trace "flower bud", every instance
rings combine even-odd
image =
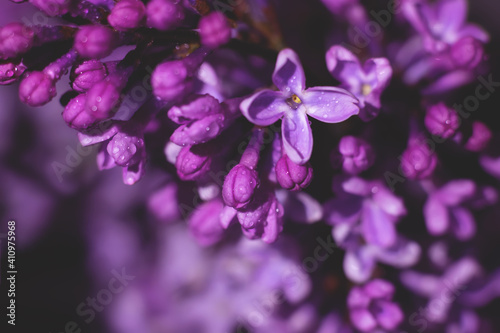
[[[24,77],[20,84],[19,89],[19,97],[22,102],[31,106],[34,107],[43,105],[49,102],[52,98],[56,96],[56,91],[55,82],[49,76],[42,72],[36,71],[28,74]]]
[[[186,62],[182,60],[177,60],[173,61],[169,61],[161,64],[156,67],[152,75],[151,83],[152,83],[154,95],[166,101],[171,101],[182,97],[189,93],[193,88],[194,83],[192,79],[194,74],[193,70],[187,66]]]
[[[110,141],[107,146],[107,150],[109,155],[113,158],[116,164],[123,167],[136,164],[141,161],[144,155],[144,138],[139,134],[131,134],[123,132],[118,132]]]
[[[59,16],[64,14],[68,12],[72,0],[31,0],[29,2],[49,16]]]
[[[206,142],[218,136],[224,128],[224,122],[225,118],[223,114],[214,114],[198,120],[196,120],[191,123],[182,125],[176,129],[170,138],[171,141],[179,145],[192,145]]]
[[[238,209],[245,207],[252,199],[256,188],[261,184],[257,172],[241,164],[239,164],[233,167],[225,179],[222,190],[222,195],[225,203],[229,206]]]
[[[136,0],[121,0],[114,6],[109,16],[108,17],[108,21],[113,28],[123,31],[137,28],[142,25],[142,22],[145,16],[146,10],[145,6],[142,1]]]
[[[197,154],[192,151],[192,147],[185,147],[180,150],[175,163],[177,169],[177,173],[182,180],[195,180],[199,179],[207,173],[210,169],[211,164],[211,160],[210,156],[202,156]]]
[[[313,170],[310,163],[308,163],[301,165],[295,163],[290,160],[287,155],[283,155],[278,161],[276,165],[276,174],[278,183],[285,189],[292,191],[298,191],[308,186],[312,180],[313,174]]]
[[[224,206],[219,199],[216,199],[205,203],[197,207],[189,219],[188,225],[191,232],[201,246],[206,246],[213,245],[222,239],[224,232],[220,222],[220,215]]]
[[[0,85],[7,85],[17,81],[27,68],[22,64],[16,64],[12,63],[8,63],[0,64]]]
[[[87,129],[90,126],[94,124],[97,120],[85,111],[86,107],[86,94],[80,94],[71,100],[66,106],[62,114],[63,120],[67,123],[69,127],[79,130]]]
[[[403,153],[401,157],[401,164],[402,174],[406,177],[410,179],[424,179],[432,174],[437,164],[437,158],[435,154],[428,147],[425,143],[415,142],[411,142],[407,148]]]
[[[32,47],[34,39],[34,31],[29,27],[17,22],[13,22],[15,23],[10,23],[0,29],[0,59],[4,59],[13,58],[28,51]]]
[[[108,56],[116,48],[118,36],[110,29],[103,26],[93,25],[82,26],[76,34],[74,44],[75,49],[82,57],[98,59]]]
[[[199,24],[199,32],[202,45],[204,45],[210,48],[216,48],[222,45],[227,43],[231,38],[231,27],[224,14],[220,12],[213,12],[201,18]]]
[[[75,68],[71,74],[72,85],[73,89],[79,92],[84,92],[88,90],[92,87],[97,83],[101,81],[106,77],[107,73],[106,66],[101,62],[97,60],[84,61],[84,62]]]
[[[118,87],[115,81],[108,78],[107,78],[95,84],[87,93],[86,110],[91,116],[99,120],[108,119],[112,117],[115,111],[120,99],[121,87]]]
[[[172,0],[152,0],[146,5],[147,17],[147,26],[153,28],[160,30],[167,30],[175,28],[181,25],[185,17],[184,9],[182,5],[178,1]]]
[[[372,166],[374,161],[374,154],[371,145],[362,139],[351,136],[345,136],[340,140],[338,150],[333,153],[332,160],[332,164],[337,167],[342,167],[343,170],[348,173],[354,175],[358,174],[366,170]]]
[[[168,117],[173,121],[179,124],[184,124],[189,122],[193,120],[197,120],[203,118],[207,116],[216,114],[220,113],[222,109],[218,100],[212,96],[208,94],[204,95],[198,95],[189,98],[183,105],[177,106],[172,107],[168,112]]]
[[[470,151],[479,152],[485,149],[492,138],[492,134],[490,129],[483,123],[475,120],[472,124],[472,134],[466,143],[465,148]]]
[[[460,125],[461,121],[457,114],[454,110],[447,107],[444,103],[441,103],[436,105],[430,106],[427,110],[426,115],[424,121],[425,125],[429,132],[433,135],[437,135],[443,138],[447,139],[455,134]]]
[[[467,69],[473,69],[480,63],[483,58],[484,52],[483,44],[478,40],[473,37],[468,36],[459,40],[454,44],[452,46],[450,50],[450,54],[452,61],[457,67]]]

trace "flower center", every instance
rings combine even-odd
[[[361,88],[362,94],[365,96],[369,95],[372,91],[372,87],[368,84],[363,84]]]
[[[300,98],[296,95],[294,94],[289,98],[287,100],[287,104],[294,110],[298,108],[302,102]]]

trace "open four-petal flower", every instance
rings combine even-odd
[[[260,126],[268,126],[282,118],[282,130],[283,144],[286,154],[294,163],[303,164],[307,162],[311,156],[313,143],[312,133],[308,119],[308,115],[323,122],[334,123],[343,121],[359,112],[357,104],[358,100],[346,90],[334,87],[313,87],[306,90],[304,71],[297,55],[292,49],[284,49],[279,53],[272,79],[280,91],[262,90],[243,101],[240,106],[243,114],[250,122]]]
[[[370,58],[362,65],[357,57],[350,51],[344,47],[339,45],[334,45],[326,52],[326,59],[327,67],[333,77],[340,81],[342,87],[350,91],[358,98],[361,111],[359,116],[365,121],[370,120],[376,116],[381,106],[380,98],[385,89],[388,85],[392,76],[392,68],[388,59],[384,58]]]

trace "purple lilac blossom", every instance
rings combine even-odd
[[[292,49],[285,49],[279,53],[273,76],[273,82],[281,91],[263,90],[253,95],[241,103],[241,109],[244,116],[251,122],[260,126],[268,126],[282,118],[282,133],[284,149],[288,156],[294,163],[303,164],[310,159],[313,147],[312,131],[308,119],[308,115],[323,122],[332,123],[340,122],[358,113],[357,100],[348,91],[333,87],[314,87],[306,89],[304,72],[297,54]]]
[[[364,332],[495,333],[500,325],[496,310],[500,295],[498,251],[500,174],[499,125],[495,117],[499,70],[494,61],[498,47],[496,22],[489,17],[498,11],[498,4],[484,0],[319,1],[283,0],[222,1],[216,0],[13,0],[4,2],[0,11],[0,216],[3,221],[16,221],[16,250],[27,274],[19,274],[19,283],[27,292],[17,294],[18,322],[22,331],[69,331],[72,323],[53,315],[67,313],[67,307],[96,310],[90,324],[82,316],[77,329],[99,332],[293,333]],[[0,246],[12,230],[0,226]],[[107,303],[107,292],[112,292],[113,302]],[[32,282],[44,280],[44,289]]]

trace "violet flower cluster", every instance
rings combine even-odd
[[[487,103],[499,86],[488,53],[489,33],[468,19],[467,0],[408,0],[363,2],[356,0],[279,1],[257,0],[225,1],[199,0],[31,0],[22,6],[34,6],[55,23],[38,26],[15,21],[0,28],[0,85],[17,85],[19,100],[32,108],[50,104],[75,133],[81,147],[94,147],[97,169],[104,172],[88,199],[89,230],[104,230],[101,238],[91,240],[91,265],[97,280],[111,264],[126,265],[140,277],[114,300],[105,320],[111,332],[282,332],[299,333],[354,332],[428,332],[467,333],[497,332],[498,319],[489,313],[500,295],[500,260],[489,257],[498,252],[500,171],[500,130]],[[138,203],[145,211],[140,229],[150,236],[145,246],[138,230],[119,222]],[[52,169],[59,177],[68,171],[55,163]],[[122,193],[123,184],[130,185],[131,198]]]

